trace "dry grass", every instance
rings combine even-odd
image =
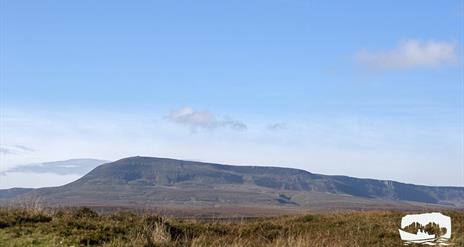
[[[100,215],[89,209],[85,208],[57,211],[49,211],[38,208],[32,209],[0,209],[0,246],[138,246],[192,246],[196,247],[209,246],[286,246],[290,247],[307,246],[401,246],[398,229],[403,212],[344,212],[321,214],[310,214],[302,216],[285,216],[270,218],[222,220],[181,219],[160,217],[155,215],[145,214],[138,215],[128,212],[121,212],[110,214]],[[453,221],[452,242],[457,246],[464,246],[464,212],[451,211],[445,213],[451,216]]]

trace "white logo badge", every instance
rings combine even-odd
[[[401,225],[401,229],[399,231],[401,239],[405,241],[405,245],[414,243],[430,245],[450,245],[446,242],[448,242],[451,236],[451,218],[440,213],[433,212],[435,213],[415,214],[407,215],[402,218]],[[415,234],[410,232],[416,232]]]

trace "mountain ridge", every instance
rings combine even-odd
[[[307,208],[311,209],[329,207],[344,208],[348,209],[370,207],[383,208],[383,205],[404,207],[429,205],[464,208],[464,187],[414,185],[387,180],[363,179],[346,176],[332,176],[312,173],[304,170],[284,167],[260,166],[235,166],[212,163],[161,158],[135,156],[100,165],[76,181],[58,187],[37,189],[21,195],[20,197],[37,197],[50,204],[63,206],[76,205],[122,206],[135,207],[166,207],[170,205],[183,206],[214,207],[235,205],[239,206]]]

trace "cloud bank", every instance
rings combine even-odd
[[[233,130],[242,131],[247,129],[247,125],[240,121],[235,120],[228,118],[219,118],[212,113],[208,111],[197,111],[190,107],[183,107],[183,108],[173,111],[169,114],[168,118],[173,122],[189,126],[194,130],[201,129],[199,128],[206,129],[225,128],[229,128]]]
[[[50,162],[28,164],[22,165],[9,169],[4,172],[0,172],[0,176],[3,174],[12,172],[19,173],[51,173],[61,175],[77,175],[82,176],[84,175],[99,165],[106,163],[111,161],[92,159],[70,159],[70,160]]]
[[[387,70],[396,69],[430,68],[435,68],[452,64],[457,62],[457,47],[456,43],[443,41],[428,41],[424,42],[416,40],[408,40],[399,44],[398,47],[388,51],[374,51],[362,50],[356,53],[356,59],[361,63],[371,68]]]

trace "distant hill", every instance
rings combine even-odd
[[[19,196],[25,194],[34,190],[35,189],[27,188],[12,188],[10,189],[0,189],[0,200],[8,200]]]
[[[315,174],[303,170],[288,168],[253,166],[235,166],[160,158],[142,157],[131,157],[100,165],[77,181],[58,187],[37,189],[15,198],[39,198],[50,205],[57,206],[80,205],[110,207],[114,206],[147,208],[154,207],[186,207],[193,208],[239,206],[284,208],[323,209],[403,208],[429,206],[464,207],[464,187],[440,187],[422,186],[382,180],[364,179],[342,176],[331,176]]]

